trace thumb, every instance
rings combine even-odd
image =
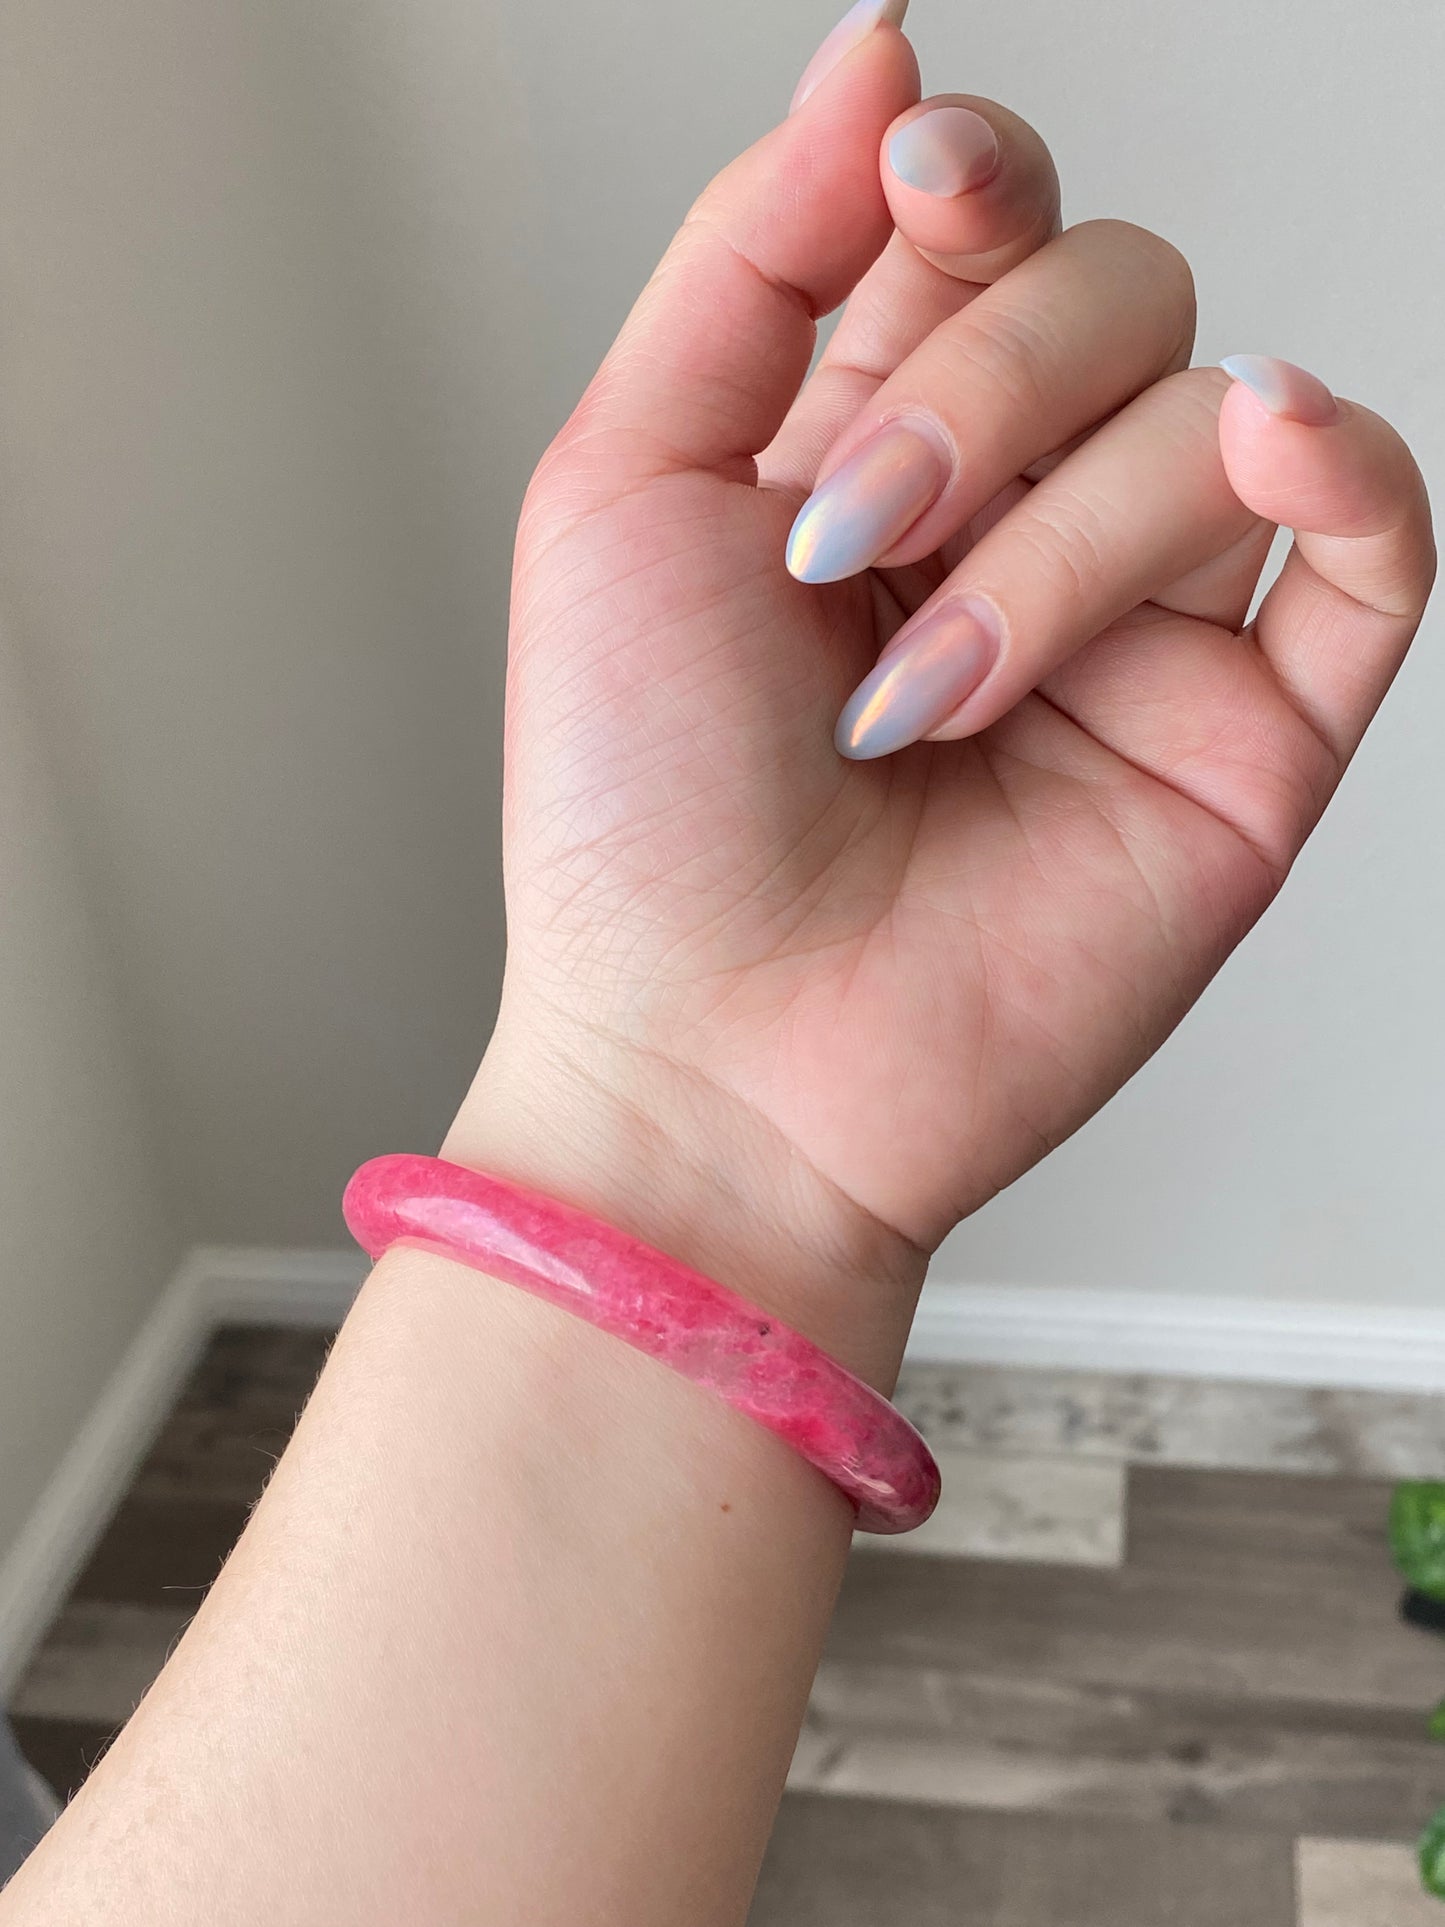
[[[814,344],[816,319],[839,304],[883,249],[892,227],[876,164],[879,142],[889,123],[919,96],[918,70],[911,46],[886,16],[897,11],[896,0],[864,0],[851,16],[876,16],[808,90],[793,113],[723,170],[696,201],[549,456],[563,459],[574,440],[587,446],[587,469],[605,495],[658,473],[722,466],[752,457],[771,440],[805,377]]]

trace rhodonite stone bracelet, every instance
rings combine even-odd
[[[342,1209],[351,1234],[374,1259],[397,1242],[437,1251],[557,1305],[688,1377],[785,1440],[838,1487],[854,1505],[859,1529],[877,1533],[902,1533],[928,1518],[939,1496],[939,1471],[926,1443],[890,1402],[785,1323],[697,1271],[563,1202],[441,1159],[392,1154],[362,1164],[346,1188]]]

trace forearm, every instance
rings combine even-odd
[[[743,1919],[846,1551],[852,1515],[826,1481],[774,1437],[687,1381],[576,1320],[442,1258],[398,1249],[380,1263],[349,1318],[296,1435],[236,1551],[161,1679],[76,1802],[0,1903],[0,1919],[139,1922],[443,1922],[736,1923]]]

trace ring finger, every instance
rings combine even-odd
[[[838,748],[850,758],[873,759],[917,741],[971,737],[1003,716],[1078,650],[1123,615],[1199,570],[1213,558],[1234,554],[1255,567],[1263,554],[1248,547],[1261,524],[1231,488],[1219,449],[1218,411],[1228,380],[1219,370],[1197,369],[1158,383],[1085,442],[987,532],[943,585],[899,630],[843,710],[837,733]]]

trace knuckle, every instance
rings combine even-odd
[[[951,412],[958,412],[959,398],[967,397],[977,433],[983,433],[990,424],[995,434],[1004,434],[1009,423],[1019,419],[1032,420],[1049,411],[1053,401],[1049,371],[1053,360],[1048,324],[1023,314],[994,314],[989,328],[974,328],[949,340],[940,368],[939,392],[950,397]]]
[[[1057,486],[1050,487],[1045,498],[1036,502],[1032,513],[1022,517],[1013,534],[1018,552],[1010,558],[1036,582],[1046,583],[1051,601],[1071,619],[1090,606],[1108,569],[1112,543],[1109,528],[1096,503],[1075,491]]]

